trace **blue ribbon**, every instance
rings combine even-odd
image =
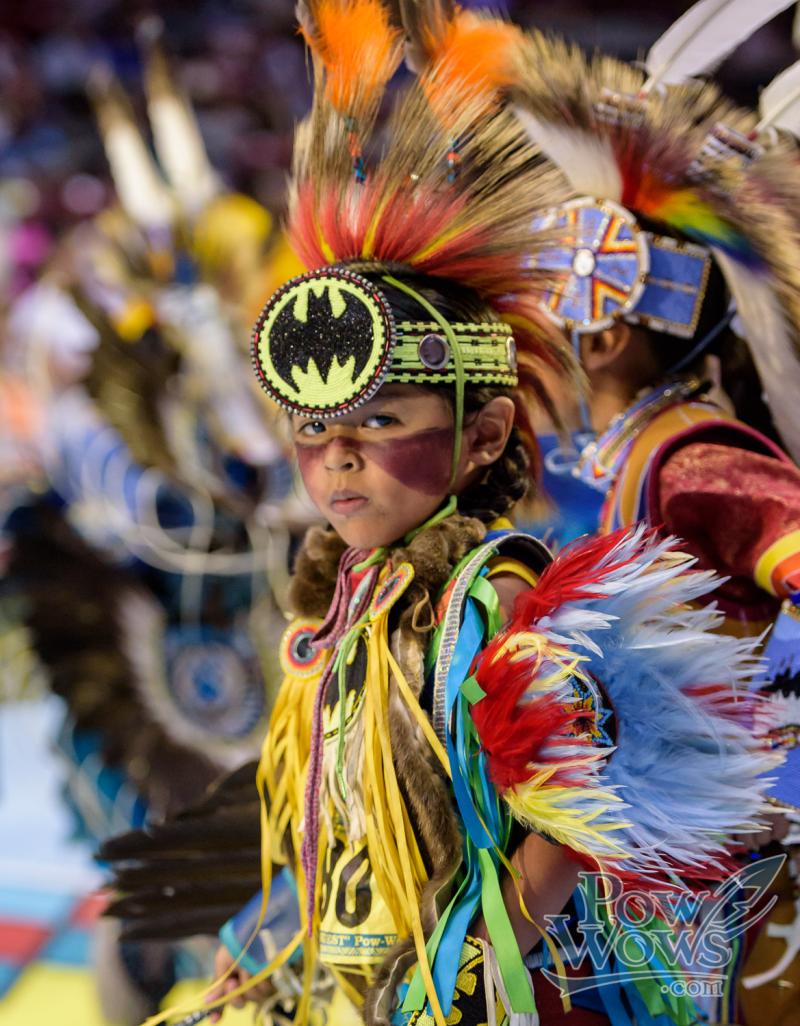
[[[453,711],[460,696],[461,685],[468,675],[473,661],[483,644],[484,626],[475,602],[467,597],[463,620],[445,685],[445,706],[447,729],[446,742],[447,752],[452,772],[453,787],[459,810],[470,841],[478,848],[491,848],[494,844],[480,821],[470,789],[465,742],[464,706],[459,702],[455,724],[451,724]]]

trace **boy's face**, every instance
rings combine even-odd
[[[356,411],[331,419],[321,420],[294,414],[291,418],[292,432],[303,481],[314,504],[349,546],[371,548],[395,542],[430,517],[439,508],[449,493],[454,434],[453,410],[444,395],[412,385],[388,384]]]

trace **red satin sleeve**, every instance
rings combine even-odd
[[[677,449],[660,466],[658,477],[658,509],[653,511],[665,530],[684,539],[686,550],[698,557],[701,566],[735,578],[746,579],[779,597],[800,588],[800,470],[795,465],[758,453],[722,444],[694,442]]]

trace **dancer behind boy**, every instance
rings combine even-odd
[[[537,367],[571,368],[570,350],[535,327],[531,289],[544,283],[533,262],[543,243],[530,227],[537,212],[561,195],[512,116],[434,68],[396,103],[382,160],[374,165],[365,158],[380,98],[400,59],[400,38],[379,3],[330,1],[305,6],[303,28],[314,58],[316,94],[311,115],[298,131],[290,216],[293,241],[311,271],[287,283],[268,301],[253,336],[256,371],[268,395],[288,411],[303,482],[331,527],[309,532],[297,562],[282,658],[286,676],[274,709],[256,780],[264,800],[264,894],[269,896],[273,864],[287,869],[297,893],[298,930],[254,982],[276,978],[290,960],[302,958],[296,1022],[308,1021],[317,971],[323,966],[368,1023],[532,1023],[559,1017],[557,991],[523,961],[576,888],[580,866],[614,872],[625,889],[674,887],[679,880],[723,878],[732,868],[724,847],[733,832],[756,825],[764,809],[760,773],[776,763],[753,730],[760,703],[742,687],[752,668],[748,646],[710,633],[718,618],[709,608],[669,613],[715,584],[643,530],[596,539],[550,562],[548,551],[503,520],[527,488],[535,448],[524,413],[542,387]],[[631,973],[625,999],[640,1023],[662,1014],[689,1026],[695,1005],[668,985],[683,974],[661,950]],[[606,1022],[605,1015],[574,1011],[569,1022]],[[212,995],[239,998],[223,981]]]
[[[728,578],[714,591],[728,633],[756,638],[776,622],[768,648],[775,701],[785,714],[774,743],[794,744],[772,796],[790,808],[800,808],[797,700],[787,689],[800,668],[800,615],[792,600],[800,590],[800,471],[774,439],[750,426],[754,421],[770,432],[770,413],[791,453],[800,454],[800,431],[795,399],[800,385],[800,285],[796,226],[800,205],[794,154],[779,144],[766,149],[757,142],[756,118],[720,100],[712,86],[682,79],[706,68],[686,66],[686,35],[674,48],[672,30],[653,47],[644,72],[600,56],[591,61],[566,44],[531,35],[517,52],[511,101],[533,138],[566,174],[574,197],[540,223],[561,236],[539,264],[567,273],[567,286],[549,290],[542,307],[572,340],[589,382],[588,419],[596,437],[583,449],[577,469],[589,509],[603,499],[598,525],[604,534],[641,520],[681,538],[681,549],[698,558],[698,565]],[[720,353],[724,384],[730,381],[755,412],[746,425],[713,401],[702,364],[708,353]],[[769,411],[757,402],[761,386],[755,374],[749,378],[749,394],[742,395],[742,365],[731,365],[736,346],[731,330],[733,308],[763,383]],[[762,1020],[765,993],[747,1001],[757,1022]],[[774,981],[770,991],[780,1004],[794,999]],[[800,983],[800,960],[783,974]]]

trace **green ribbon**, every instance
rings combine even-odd
[[[491,849],[478,849],[466,839],[464,875],[454,896],[442,914],[426,945],[429,962],[433,964],[452,913],[466,897],[476,867],[480,878],[480,906],[512,1009],[516,1013],[535,1013],[536,1007],[530,979],[504,901],[500,879],[498,853]],[[474,676],[470,675],[462,684],[459,714],[463,719],[469,756],[469,786],[487,829],[493,823],[499,850],[505,851],[511,835],[511,815],[486,779],[477,731],[467,707],[484,697],[484,693]],[[468,593],[481,608],[488,638],[496,634],[502,625],[502,615],[497,594],[487,577],[481,575],[475,578]],[[403,1005],[404,1012],[423,1007],[425,992],[421,975],[417,969],[413,977]],[[432,647],[438,649],[438,634]]]
[[[655,934],[655,939],[651,942],[653,951],[657,951],[663,959],[663,964],[654,964],[652,960],[648,967],[650,975],[646,977],[638,976],[631,981],[651,1016],[657,1018],[662,1015],[668,1015],[676,1026],[693,1026],[696,1021],[694,1001],[689,996],[675,994],[669,984],[675,979],[683,976],[683,970],[679,963],[664,950],[664,946],[658,942],[658,935],[664,933],[668,926],[658,918],[655,923],[634,926],[631,931],[634,935]],[[610,915],[605,905],[600,905],[600,914],[605,922],[608,937],[613,935],[614,928],[611,923]]]
[[[455,377],[455,428],[450,480],[448,488],[452,490],[456,478],[461,455],[464,409],[465,372],[463,356],[458,339],[451,325],[425,297],[410,286],[390,275],[385,275],[382,280],[416,300],[429,314],[442,330],[449,344],[454,363]]]
[[[482,910],[491,942],[497,957],[498,965],[509,999],[512,1011],[516,1013],[535,1013],[536,1007],[531,982],[504,902],[497,869],[492,852],[486,849],[479,849],[478,856],[482,879]]]
[[[499,599],[496,591],[490,581],[485,576],[477,576],[469,589],[470,596],[483,608],[487,623],[487,636],[492,637],[497,633],[502,625],[502,619]]]
[[[404,537],[404,544],[409,544],[422,532],[435,525],[454,513],[457,512],[457,500],[456,496],[451,494],[444,506],[443,506],[421,525],[408,532]]]
[[[478,683],[474,676],[470,676],[460,687],[460,692],[471,706],[485,697],[485,693]]]
[[[351,573],[359,573],[366,569],[383,561],[386,555],[386,549],[383,547],[378,547],[363,560],[352,567]]]

